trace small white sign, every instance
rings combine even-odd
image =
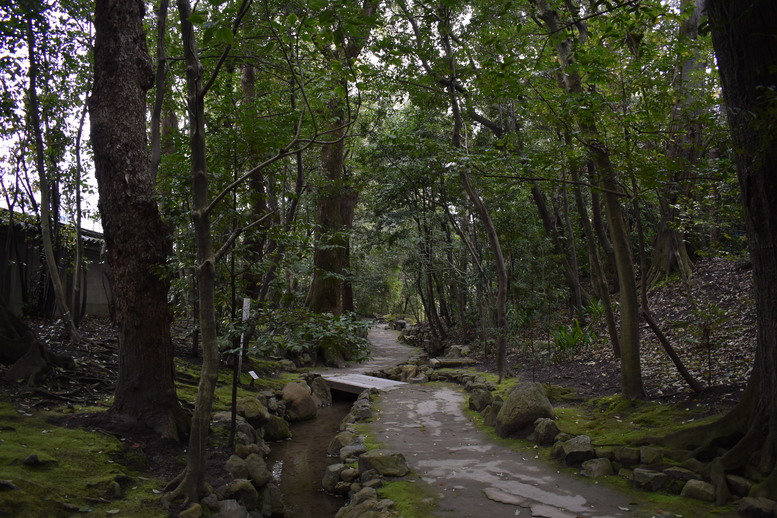
[[[248,372],[251,377],[255,380],[258,380],[259,378],[259,377],[255,371],[252,370]]]

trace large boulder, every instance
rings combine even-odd
[[[247,422],[256,428],[263,426],[270,419],[270,413],[263,403],[256,398],[251,396],[239,398],[236,402],[236,410],[239,415],[245,418]]]
[[[359,458],[359,471],[364,472],[370,470],[374,470],[383,476],[401,477],[406,475],[410,472],[403,454],[383,449],[375,449],[363,453]]]
[[[311,389],[313,400],[319,408],[331,406],[332,402],[332,396],[331,391],[325,379],[320,376],[318,376],[307,382]]]
[[[263,427],[263,439],[269,442],[283,440],[287,439],[291,437],[291,433],[288,421],[281,417],[271,415],[269,420]]]
[[[288,420],[292,422],[312,419],[316,417],[318,407],[312,396],[310,389],[306,383],[290,382],[283,387],[282,394],[282,398],[286,403],[286,416]]]
[[[541,384],[534,382],[519,382],[512,390],[503,404],[497,416],[496,423],[496,433],[501,437],[524,437],[532,432],[534,422],[540,418],[556,418],[553,408]]]

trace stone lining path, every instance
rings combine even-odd
[[[529,455],[516,452],[491,440],[487,435],[479,431],[464,414],[465,395],[456,387],[408,384],[383,393],[374,422],[369,425],[370,430],[386,448],[403,453],[411,469],[438,499],[436,516],[461,518],[542,517],[548,518],[674,516],[637,508],[623,495],[585,480],[581,480],[559,472]],[[370,335],[375,354],[374,364],[357,366],[363,372],[399,364],[406,360],[415,350],[396,342],[396,332],[384,329],[373,329]]]

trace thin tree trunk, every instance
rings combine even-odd
[[[637,228],[640,268],[640,290],[642,315],[672,361],[678,371],[683,378],[694,391],[698,393],[702,391],[704,387],[690,373],[685,367],[682,361],[667,338],[653,318],[649,307],[649,303],[647,293],[648,289],[647,274],[647,263],[645,250],[644,235],[641,217],[641,211],[636,193],[637,191],[637,182],[632,173],[632,184],[635,195],[633,201],[633,210]]]
[[[611,299],[602,264],[593,228],[589,218],[579,181],[579,176],[576,170],[572,168],[572,178],[575,183],[573,188],[576,205],[587,243],[592,271],[597,293],[601,300],[605,310],[605,319],[612,344],[613,352],[616,358],[621,357],[619,333],[616,322]]]
[[[37,92],[38,67],[33,22],[31,12],[27,22],[27,41],[29,65],[29,115],[35,142],[36,164],[39,176],[40,194],[41,199],[40,208],[40,215],[41,237],[47,268],[52,285],[59,314],[66,324],[71,342],[76,343],[81,342],[83,338],[76,325],[67,303],[65,292],[59,272],[53,246],[52,236],[50,184],[46,172],[44,144],[40,119],[40,107]],[[55,220],[54,225],[60,224]]]
[[[604,193],[605,212],[610,230],[615,257],[620,290],[621,332],[620,336],[621,356],[621,384],[623,396],[629,399],[641,399],[645,396],[641,372],[639,344],[639,307],[629,235],[624,212],[620,202],[622,190],[608,151],[600,137],[598,129],[592,114],[584,113],[591,110],[576,110],[575,117],[582,136],[587,140],[592,160],[600,177],[600,184]],[[581,78],[576,70],[568,67],[571,63],[571,46],[569,40],[558,44],[556,48],[562,65],[565,69],[563,80],[564,87],[568,94],[579,96],[584,94]],[[557,12],[549,8],[546,0],[536,0],[539,16],[545,23],[548,30],[553,33],[558,32],[562,24]]]
[[[209,205],[208,178],[206,152],[204,109],[203,69],[198,56],[194,28],[189,19],[192,13],[189,0],[177,0],[187,72],[187,105],[189,116],[191,163],[193,219],[197,252],[197,263],[195,269],[198,287],[199,327],[202,338],[203,359],[188,445],[186,466],[179,484],[167,497],[170,501],[182,496],[193,502],[198,502],[205,492],[205,462],[208,433],[219,364],[215,309],[215,255],[211,232],[210,215],[207,209]]]

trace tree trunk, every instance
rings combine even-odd
[[[624,397],[628,399],[642,399],[645,394],[641,375],[639,329],[639,306],[636,285],[636,281],[628,229],[620,198],[623,194],[618,181],[618,177],[610,158],[609,152],[602,140],[595,120],[588,110],[576,110],[575,115],[581,136],[587,140],[591,160],[600,176],[600,185],[603,191],[605,210],[616,261],[617,275],[620,287],[620,298],[619,303],[621,319],[620,345],[621,349],[621,386]],[[584,95],[582,80],[577,70],[569,67],[572,62],[572,46],[570,41],[564,40],[557,45],[557,52],[562,65],[565,69],[563,84],[567,93],[577,96]],[[559,31],[562,24],[557,12],[549,8],[546,0],[537,0],[539,17],[544,21],[548,30],[554,34]]]
[[[547,206],[543,192],[535,182],[531,188],[532,197],[536,206],[546,234],[551,241],[555,254],[561,258],[562,268],[564,275],[567,280],[570,290],[576,303],[576,309],[580,310],[590,302],[590,295],[581,287],[578,269],[574,266],[570,256],[571,252],[564,247],[559,232],[554,224]]]
[[[11,365],[5,374],[5,379],[9,381],[24,379],[30,385],[36,385],[40,383],[53,365],[64,367],[73,367],[74,363],[72,359],[55,355],[48,351],[35,334],[22,320],[14,315],[7,306],[4,299],[0,297],[0,364]]]
[[[189,0],[177,0],[177,6],[179,13],[187,74],[187,105],[189,117],[191,164],[193,220],[197,253],[197,263],[195,267],[198,290],[199,326],[202,343],[203,359],[188,445],[186,466],[177,486],[166,498],[169,502],[182,496],[192,502],[197,502],[205,493],[205,465],[208,434],[219,365],[219,352],[218,348],[215,309],[215,255],[210,224],[207,162],[206,157],[204,90],[203,85],[203,68],[199,60],[194,28],[189,19],[192,13]]]
[[[46,164],[43,137],[40,116],[40,106],[37,93],[37,75],[38,69],[32,13],[28,14],[26,35],[27,39],[29,66],[29,117],[34,135],[36,162],[39,177],[40,209],[40,220],[41,238],[47,269],[53,289],[59,317],[63,319],[67,327],[71,342],[77,343],[82,340],[81,334],[78,330],[69,307],[61,278],[59,274],[59,268],[54,249],[52,225],[57,226],[59,222],[57,217],[53,223],[50,211],[52,206],[51,197],[52,192],[50,183],[46,173]]]
[[[701,146],[701,126],[698,116],[698,110],[694,110],[690,107],[695,101],[695,92],[701,88],[696,72],[704,63],[697,52],[692,58],[679,61],[676,66],[672,85],[678,97],[677,103],[673,106],[670,125],[670,132],[673,136],[668,146],[667,154],[671,161],[679,170],[672,173],[668,184],[657,192],[661,219],[654,243],[650,272],[648,276],[648,286],[652,286],[664,277],[678,273],[684,281],[690,278],[692,266],[686,245],[684,233],[677,229],[677,221],[680,214],[676,206],[682,189],[681,185],[687,182]],[[683,0],[681,9],[690,14],[681,24],[678,30],[679,39],[696,40],[698,36],[699,21],[701,16],[701,0]]]
[[[729,415],[728,421],[737,422],[739,442],[719,460],[723,469],[733,469],[747,463],[755,452],[760,450],[761,471],[767,478],[751,490],[751,495],[777,499],[777,367],[777,233],[777,207],[773,204],[777,196],[777,133],[774,129],[775,90],[777,82],[777,3],[772,0],[708,0],[707,6],[730,127],[737,150],[736,165],[743,197],[750,254],[752,259],[757,317],[757,343],[754,365],[745,395],[739,405]],[[725,496],[724,482],[717,484],[718,496]]]
[[[103,229],[112,273],[119,349],[119,371],[112,411],[147,424],[163,436],[178,439],[185,425],[182,421],[183,413],[177,398],[174,382],[173,348],[170,333],[170,316],[167,303],[169,281],[156,272],[164,265],[171,250],[170,238],[158,211],[146,144],[146,92],[154,82],[143,30],[144,4],[140,1],[97,0],[95,11],[95,44],[94,87],[90,104],[91,134]]]
[[[327,104],[325,119],[333,122],[328,125],[327,136],[329,140],[321,149],[321,163],[326,182],[319,192],[317,203],[316,228],[316,247],[313,260],[313,277],[308,295],[307,305],[313,311],[321,313],[327,312],[337,315],[353,307],[353,298],[347,277],[349,266],[349,223],[348,207],[355,195],[345,173],[345,151],[344,140],[347,135],[347,128],[354,120],[344,104],[348,101],[334,96]],[[341,63],[343,69],[348,69],[351,63],[358,58],[369,36],[371,25],[365,24],[360,31],[353,31],[343,47],[333,51],[329,46],[320,47],[325,59]],[[379,2],[372,0],[364,0],[361,14],[365,17],[370,17],[376,12]],[[341,76],[338,82],[344,92],[349,91],[348,79],[332,69],[332,73]]]
[[[612,303],[595,236],[592,224],[589,218],[579,181],[578,173],[574,168],[572,172],[574,195],[579,217],[581,221],[588,248],[592,273],[596,291],[604,306],[606,323],[612,344],[613,352],[616,358],[621,357],[619,334],[613,310]]]

